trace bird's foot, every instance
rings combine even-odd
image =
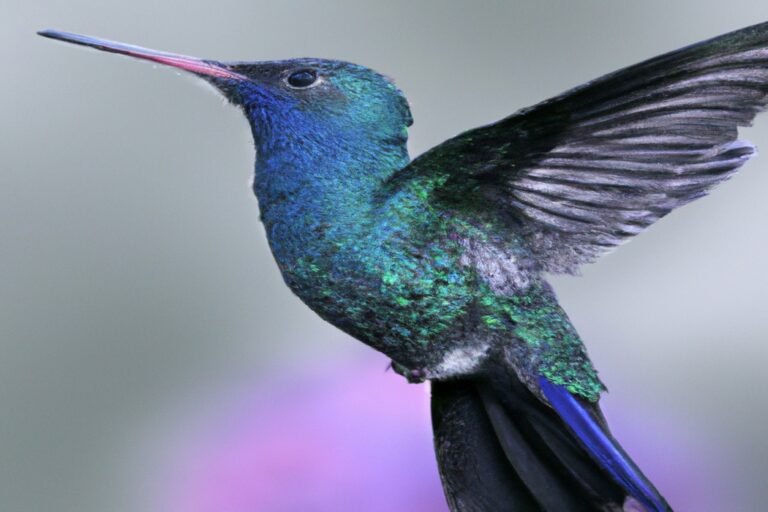
[[[392,360],[391,365],[390,365],[394,372],[406,378],[409,383],[422,383],[426,380],[427,376],[427,372],[425,368],[413,369],[408,368]]]

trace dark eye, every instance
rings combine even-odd
[[[287,78],[287,82],[292,88],[301,89],[309,87],[316,83],[318,79],[316,71],[311,69],[303,69],[292,72]]]

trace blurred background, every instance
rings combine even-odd
[[[388,361],[320,320],[287,291],[269,253],[249,185],[254,156],[246,122],[210,90],[178,72],[38,38],[36,29],[58,28],[201,57],[247,61],[317,55],[359,62],[394,77],[413,105],[410,150],[414,155],[465,129],[492,121],[616,68],[768,18],[768,3],[756,0],[717,3],[652,1],[382,2],[221,0],[217,1],[9,1],[0,6],[0,113],[0,510],[32,512],[196,512],[394,510],[445,511],[431,454],[427,390],[385,371]],[[768,413],[767,330],[768,158],[763,155],[710,197],[683,208],[584,272],[582,277],[556,277],[553,282],[611,392],[602,401],[615,434],[679,511],[759,511],[768,503],[768,444],[764,439]],[[742,135],[768,149],[768,114]]]

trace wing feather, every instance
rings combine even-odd
[[[441,177],[433,200],[456,202],[457,197],[474,206],[490,202],[490,207],[508,213],[520,221],[509,236],[522,236],[543,270],[569,273],[637,234],[674,209],[704,195],[717,184],[731,177],[756,151],[750,143],[737,140],[737,127],[749,125],[768,102],[768,23],[763,23],[678,50],[605,76],[487,126],[468,131],[428,151],[392,178],[391,187],[425,176]]]

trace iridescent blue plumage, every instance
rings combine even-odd
[[[756,152],[751,144],[737,140],[737,127],[748,124],[768,102],[768,24],[761,24],[685,48],[613,73],[487,126],[462,133],[410,162],[405,143],[412,119],[406,100],[391,80],[365,67],[340,61],[309,59],[248,63],[220,63],[158,52],[49,30],[42,35],[187,69],[211,83],[244,112],[252,129],[257,155],[254,186],[271,249],[287,285],[321,317],[392,358],[394,369],[412,381],[432,380],[435,445],[448,503],[454,511],[519,510],[619,510],[633,500],[651,512],[671,508],[612,437],[597,405],[603,387],[580,339],[544,278],[545,272],[571,272],[638,233],[675,208],[706,194],[712,187],[728,178]]]
[[[668,505],[620,446],[604,429],[597,418],[586,408],[565,388],[551,383],[544,377],[540,377],[540,384],[544,395],[552,406],[564,420],[590,453],[598,462],[627,492],[641,503],[649,510],[664,510]]]

